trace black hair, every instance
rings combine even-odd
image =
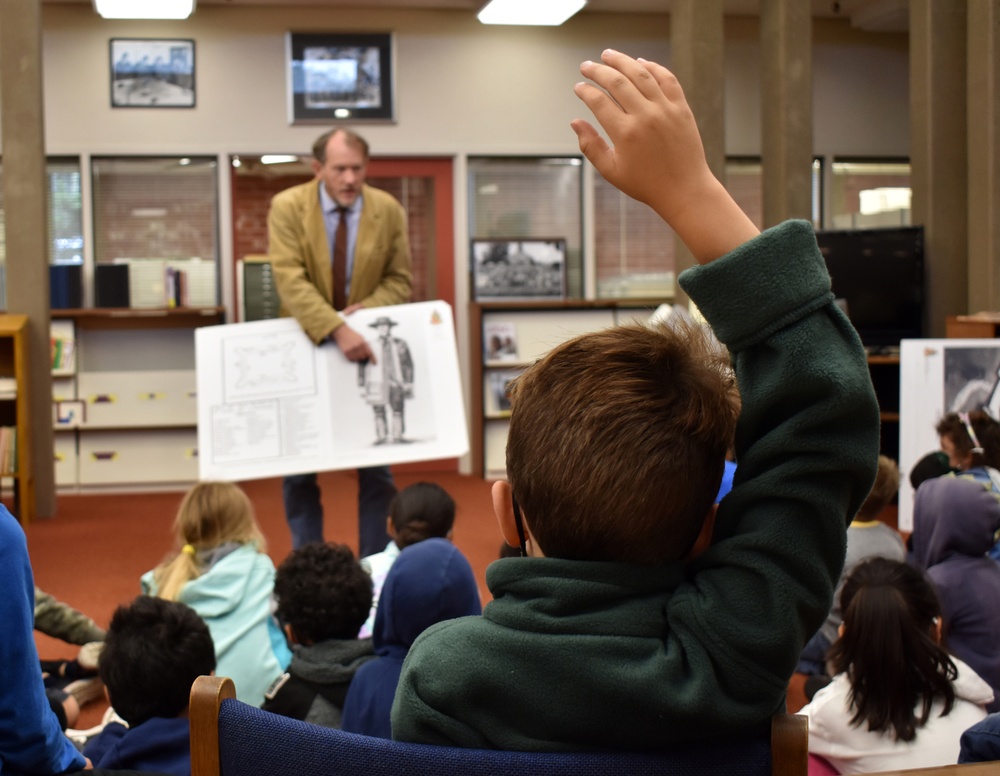
[[[401,549],[429,538],[446,538],[453,527],[456,508],[455,503],[451,496],[437,484],[426,482],[418,482],[406,488],[395,496],[389,508],[391,521],[396,534],[395,542]]]
[[[133,727],[154,717],[176,718],[187,709],[192,685],[197,676],[212,674],[216,666],[214,643],[207,625],[193,609],[183,603],[142,595],[130,603],[118,607],[111,620],[99,663],[99,675],[107,690],[110,702],[117,713]]]
[[[947,454],[940,451],[932,451],[921,458],[911,469],[909,475],[911,486],[916,490],[924,481],[948,474],[954,471],[950,466]]]
[[[882,558],[871,558],[855,567],[841,591],[841,607],[843,614],[843,636],[831,647],[828,657],[837,673],[846,672],[851,688],[849,699],[854,713],[850,723],[856,727],[866,722],[869,731],[891,732],[896,740],[906,742],[914,740],[918,729],[927,723],[935,700],[943,701],[942,717],[951,711],[956,697],[952,682],[957,676],[957,668],[935,637],[936,620],[941,616],[941,607],[933,587],[921,572],[904,563]]]
[[[315,542],[303,546],[291,553],[277,569],[274,586],[274,594],[277,601],[277,613],[282,622],[291,626],[297,640],[305,645],[332,639],[354,639],[369,615],[372,602],[372,583],[370,577],[362,568],[349,547],[339,544]]]

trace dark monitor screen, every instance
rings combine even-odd
[[[866,347],[875,349],[898,348],[901,339],[922,337],[924,308],[924,259],[922,227],[894,227],[873,229],[817,232],[817,240],[831,275],[833,292],[843,306]]]

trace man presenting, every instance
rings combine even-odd
[[[268,222],[270,259],[284,314],[292,314],[317,346],[331,339],[350,362],[378,361],[364,337],[347,323],[351,313],[362,307],[377,307],[408,302],[411,294],[410,254],[404,209],[393,196],[364,184],[369,154],[367,141],[348,129],[338,128],[323,134],[314,144],[312,166],[317,179],[282,191],[272,199]],[[389,541],[385,528],[388,506],[396,491],[388,466],[359,469],[359,558],[382,550]],[[323,512],[315,473],[287,476],[283,483],[284,504],[294,549],[312,541],[323,541]]]

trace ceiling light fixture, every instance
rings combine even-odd
[[[546,26],[556,26],[560,25],[579,11],[586,5],[587,0],[491,0],[479,13],[477,17],[482,24],[490,24]]]
[[[196,0],[93,0],[94,8],[100,16],[106,19],[186,19],[193,13]]]

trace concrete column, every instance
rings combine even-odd
[[[670,67],[679,80],[696,118],[705,148],[708,163],[713,173],[721,180],[725,179],[724,46],[723,0],[673,0],[671,15],[671,60]],[[675,270],[677,274],[695,263],[694,258],[678,238],[675,250]],[[677,303],[686,302],[686,296],[678,285],[675,294]]]
[[[797,0],[761,0],[760,5],[763,195],[763,221],[766,228],[789,218],[812,219],[811,173],[813,146],[811,11],[810,4]]]
[[[927,299],[925,324],[929,336],[944,337],[946,315],[963,314],[968,311],[968,164],[966,78],[966,3],[952,0],[910,0],[910,68],[912,223],[925,226],[925,240]]]
[[[29,317],[29,385],[33,396],[31,428],[37,515],[45,517],[55,513],[53,434],[50,402],[45,398],[51,396],[49,317],[49,279],[46,222],[46,192],[41,53],[41,13],[39,0],[4,0],[0,5],[0,128],[2,136],[3,184],[6,230],[6,307],[9,312],[25,314]]]
[[[1000,0],[968,0],[967,39],[968,214],[968,312],[1000,310],[1000,76]]]

